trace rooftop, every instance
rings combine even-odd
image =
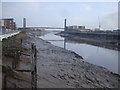
[[[12,18],[3,18],[1,19],[0,20],[15,20]]]

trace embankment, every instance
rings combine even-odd
[[[115,50],[119,50],[120,51],[119,43],[120,45],[119,39],[118,41],[119,35],[117,34],[102,33],[90,32],[65,32],[63,31],[57,34],[58,35],[59,35],[65,38],[66,39],[73,40],[79,42],[86,43],[94,45],[103,47]]]

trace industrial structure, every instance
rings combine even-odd
[[[75,30],[81,29],[85,29],[85,26],[81,26],[73,25],[74,26],[69,26],[66,28],[71,29],[77,29]]]
[[[64,31],[66,31],[66,20],[65,18],[64,25]]]
[[[26,26],[26,18],[23,18],[23,27],[25,30]]]
[[[74,25],[72,26],[67,26],[67,31],[80,31],[85,32],[83,31],[87,32],[85,31],[91,31],[91,29],[86,29],[85,26],[80,26]]]

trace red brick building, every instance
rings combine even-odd
[[[8,18],[4,19],[0,19],[0,27],[5,29],[16,30],[16,23],[15,23],[13,18]]]

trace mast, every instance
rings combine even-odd
[[[98,15],[99,27],[99,31],[101,27],[99,16]]]

